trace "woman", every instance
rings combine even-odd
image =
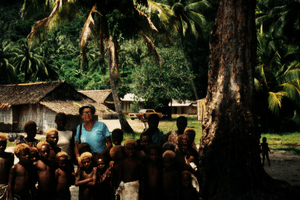
[[[111,139],[110,137],[110,133],[106,125],[102,122],[96,121],[94,117],[95,111],[95,107],[89,104],[84,104],[79,110],[80,115],[84,121],[84,123],[78,126],[76,132],[75,143],[75,147],[74,149],[77,160],[80,162],[79,157],[78,146],[80,143],[84,143],[84,142],[89,144],[91,148],[91,153],[97,153],[101,155],[106,155],[109,151],[112,145]]]

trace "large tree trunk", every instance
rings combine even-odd
[[[221,0],[217,17],[211,34],[210,47],[210,55],[208,83],[208,90],[206,100],[207,109],[203,126],[203,134],[200,142],[201,168],[202,181],[200,180],[203,199],[244,199],[291,199],[291,196],[286,196],[290,188],[287,183],[274,180],[266,174],[261,164],[259,153],[260,153],[259,144],[260,133],[256,130],[255,116],[253,112],[253,75],[256,59],[256,33],[254,20],[255,4],[255,0]]]
[[[116,55],[117,55],[114,43],[111,36],[107,36],[107,38],[105,38],[105,41],[107,53],[107,57],[108,67],[110,78],[110,82],[112,93],[113,98],[116,111],[118,115],[119,120],[123,131],[129,133],[133,133],[133,130],[125,118],[125,117],[122,111],[121,104],[119,97],[117,93],[115,81],[114,76],[114,69],[117,68],[117,59]]]

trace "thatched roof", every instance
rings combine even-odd
[[[116,114],[116,112],[108,108],[105,104],[113,104],[113,102],[111,99],[111,90],[81,90],[77,91],[87,96],[96,101],[96,103],[90,103],[95,106],[97,111],[99,111],[102,113],[108,114],[106,113]]]
[[[111,90],[80,90],[77,92],[79,92],[91,98],[97,102],[102,104],[106,102],[104,101],[107,101],[108,96],[111,94]]]
[[[59,100],[64,101],[68,100],[75,101],[83,101],[94,102],[93,100],[86,96],[78,92],[64,81],[55,81],[51,82],[44,82],[30,83],[18,84],[4,85],[0,85],[0,104],[14,105],[31,104],[35,104],[42,101],[55,101]]]

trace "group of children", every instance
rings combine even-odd
[[[12,153],[5,152],[7,142],[7,138],[4,133],[0,133],[0,191],[8,190],[8,196],[10,200],[17,199],[70,200],[71,198],[69,186],[74,185],[79,186],[79,200],[109,200],[118,199],[123,200],[128,199],[161,200],[194,200],[199,199],[199,155],[194,144],[195,131],[191,128],[186,129],[187,121],[185,117],[179,117],[177,121],[178,130],[171,134],[166,134],[164,139],[153,140],[154,136],[158,130],[157,126],[153,129],[149,126],[149,130],[142,133],[139,140],[129,139],[125,141],[123,147],[123,131],[119,129],[112,130],[112,141],[114,146],[110,150],[109,155],[105,156],[98,154],[91,154],[89,145],[86,143],[81,143],[78,148],[80,155],[78,170],[74,173],[74,166],[70,159],[70,155],[64,151],[57,145],[59,138],[58,130],[54,128],[49,129],[46,133],[46,141],[39,141],[35,139],[35,133],[36,124],[31,121],[25,124],[24,128],[27,134],[15,148],[14,153],[19,160],[17,164],[13,165],[14,161],[14,157]],[[154,130],[151,134],[151,129]]]

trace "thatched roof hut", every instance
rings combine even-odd
[[[56,113],[63,112],[68,116],[68,122],[66,126],[67,129],[73,130],[81,121],[78,111],[79,108],[82,104],[87,103],[93,104],[96,108],[96,115],[101,115],[104,113],[110,113],[110,110],[104,106],[100,105],[94,100],[83,94],[78,92],[71,86],[64,81],[55,81],[51,82],[43,82],[20,84],[4,85],[0,85],[0,131],[11,132],[19,132],[23,131],[23,126],[27,121],[32,120],[36,122],[41,132],[45,132],[49,128],[56,127],[54,121]]]

